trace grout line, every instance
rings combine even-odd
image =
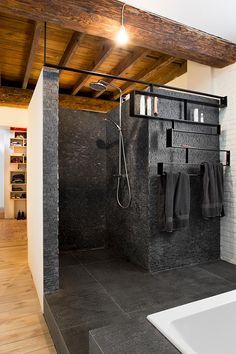
[[[226,281],[226,282],[231,284],[234,285],[235,283],[227,279],[226,279],[222,276],[214,273],[206,269],[201,267],[201,266],[196,267],[210,274],[215,277],[220,279]]]
[[[102,283],[100,283],[86,267],[85,265],[81,264],[81,265],[85,270],[96,282],[97,283],[103,288],[106,293],[111,299],[114,303],[121,311],[124,314],[130,319],[130,317],[126,311],[124,311],[124,310],[116,301],[113,297],[114,296],[110,295],[106,288],[104,287]]]
[[[106,354],[104,352],[98,343],[95,338],[95,335],[91,335],[91,337],[92,339],[101,351],[102,354]]]

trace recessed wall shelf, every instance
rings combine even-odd
[[[175,122],[188,124],[195,125],[214,127],[217,129],[217,134],[220,134],[220,125],[212,123],[204,122],[197,122],[189,119],[188,115],[188,111],[187,107],[188,103],[204,106],[214,107],[218,108],[222,108],[227,106],[227,97],[222,97],[218,100],[214,99],[214,102],[205,102],[196,99],[182,98],[165,95],[160,93],[156,93],[147,91],[134,90],[130,95],[130,117],[143,118],[154,119],[162,121],[167,121],[172,122],[172,128],[174,128]],[[157,114],[158,113],[154,114],[154,110],[152,108],[151,110],[153,114],[150,115],[144,114],[137,112],[136,103],[136,96],[146,96],[154,98],[163,98],[168,100],[173,101],[183,102],[183,118],[181,119],[162,117]]]
[[[230,152],[229,150],[221,149],[217,149],[200,147],[196,147],[188,145],[183,144],[179,146],[174,145],[173,142],[173,132],[177,131],[173,129],[167,129],[166,132],[166,147],[168,148],[185,149],[186,153],[185,160],[186,163],[188,163],[189,157],[189,150],[193,150],[219,152],[225,152],[226,154],[226,166],[230,166]],[[183,133],[187,133],[185,132],[183,131]],[[208,133],[205,135],[209,135]]]
[[[212,102],[204,102],[202,99],[205,96],[201,96],[201,100],[198,100],[196,96],[193,95],[192,98],[183,98],[166,95],[162,93],[153,92],[151,87],[151,91],[147,91],[135,90],[130,94],[130,116],[138,118],[145,118],[162,121],[168,121],[172,123],[172,128],[166,130],[166,148],[172,148],[185,149],[186,152],[185,157],[185,163],[188,164],[189,162],[189,150],[209,151],[222,152],[226,152],[226,162],[225,166],[230,166],[230,151],[226,150],[198,147],[191,146],[187,144],[183,144],[179,146],[173,145],[173,132],[185,133],[186,134],[209,135],[216,136],[221,134],[221,125],[208,122],[202,122],[191,120],[189,119],[188,108],[188,104],[212,107],[218,108],[218,109],[227,107],[227,97],[222,97],[212,98]],[[183,102],[182,110],[184,116],[178,119],[174,118],[161,117],[158,113],[158,98],[174,101]],[[189,124],[197,126],[203,126],[215,128],[215,132],[187,131],[179,129],[175,129],[175,123],[180,123]],[[141,113],[141,104],[138,100],[139,106],[139,112],[137,112],[137,107],[136,96],[145,96],[155,98],[149,103],[149,107],[146,107],[147,103],[145,100],[145,107],[142,107],[142,113]],[[163,163],[162,161],[158,167],[162,173],[157,174],[163,174]],[[143,114],[144,110],[145,114]],[[150,114],[146,114],[148,112]]]

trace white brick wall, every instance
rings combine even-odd
[[[215,94],[224,96],[228,96],[228,106],[226,109],[222,109],[220,113],[220,121],[222,132],[220,140],[222,149],[227,149],[231,151],[231,168],[226,168],[225,175],[225,193],[224,197],[225,211],[226,216],[221,219],[221,258],[226,261],[236,264],[236,64],[232,65],[222,69],[213,69],[213,86]]]

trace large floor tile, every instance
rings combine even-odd
[[[223,278],[231,282],[236,283],[236,265],[231,264],[224,261],[216,261],[218,262],[214,262],[206,264],[200,266],[201,268],[206,270],[211,273]]]
[[[59,260],[59,265],[60,269],[63,267],[73,265],[79,264],[80,263],[78,259],[75,257],[74,257],[72,252],[62,252],[64,253],[60,253]]]
[[[68,292],[60,291],[56,294],[50,295],[47,296],[47,300],[54,315],[60,329],[68,328],[80,325],[85,325],[90,323],[99,318],[100,327],[105,323],[110,323],[114,319],[123,317],[124,315],[120,309],[110,298],[104,290],[99,285],[95,286],[89,287],[79,292],[69,293]]]
[[[98,264],[92,264],[86,265],[86,268],[90,274],[92,274],[97,281],[100,282],[109,294],[119,305],[125,312],[139,310],[145,307],[147,303],[152,300],[152,295],[155,291],[157,286],[157,281],[151,274],[125,261],[115,260],[117,261],[105,262]]]
[[[88,354],[89,352],[89,334],[90,326],[85,325],[83,326],[78,326],[71,328],[63,330],[62,333],[65,342],[70,353],[71,354]]]
[[[109,318],[105,319],[103,323],[105,324],[101,324],[101,320],[99,318],[95,318],[91,321],[88,323],[81,326],[78,326],[63,330],[62,334],[70,352],[70,354],[88,354],[89,350],[89,331],[95,329],[100,328],[104,326],[109,325],[114,322],[123,324],[126,323],[127,319],[122,317],[120,318],[115,317],[113,322],[111,318]]]
[[[171,306],[176,306],[227,291],[231,290],[235,287],[231,283],[208,272],[203,269],[197,267],[185,268],[175,270],[156,273],[152,275],[135,266],[123,261],[114,261],[107,263],[102,263],[98,265],[89,264],[86,267],[91,274],[103,285],[106,290],[125,312],[141,311],[157,307],[157,311],[164,309]]]
[[[60,289],[61,289],[67,292],[73,292],[77,291],[78,293],[84,289],[86,289],[94,285],[97,286],[97,282],[96,281],[86,270],[82,265],[78,264],[74,265],[68,266],[60,268]]]
[[[156,273],[153,275],[158,283],[158,293],[163,295],[163,300],[161,304],[164,310],[167,306],[165,305],[177,306],[193,301],[212,296],[234,289],[234,284],[227,281],[198,267],[187,267],[174,270]]]
[[[73,251],[72,253],[75,258],[82,264],[86,264],[93,263],[101,262],[111,260],[116,258],[118,257],[114,255],[114,252],[113,252],[108,249],[96,249],[92,250],[81,250]]]
[[[122,354],[126,353],[145,354],[176,354],[180,352],[158,331],[146,320],[144,321],[129,320],[125,323],[121,323],[90,331],[91,340],[93,340],[102,351],[105,354]],[[92,351],[91,351],[91,354],[97,353]],[[95,347],[93,342],[93,351]]]

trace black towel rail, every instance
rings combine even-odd
[[[191,176],[199,176],[203,174],[203,164],[189,163],[184,163],[166,162],[159,162],[157,165],[157,174],[162,176],[163,175],[165,174],[164,167],[164,165],[179,166],[188,165],[196,166],[200,166],[200,174],[190,173],[188,174]]]
[[[164,169],[164,165],[178,166],[182,166],[186,165],[191,166],[196,166],[200,167],[200,174],[190,173],[188,174],[191,176],[199,176],[203,175],[204,170],[204,166],[203,163],[186,163],[168,162],[158,162],[157,165],[157,174],[160,175],[164,175],[165,173]],[[229,165],[223,164],[223,166],[227,166]]]

